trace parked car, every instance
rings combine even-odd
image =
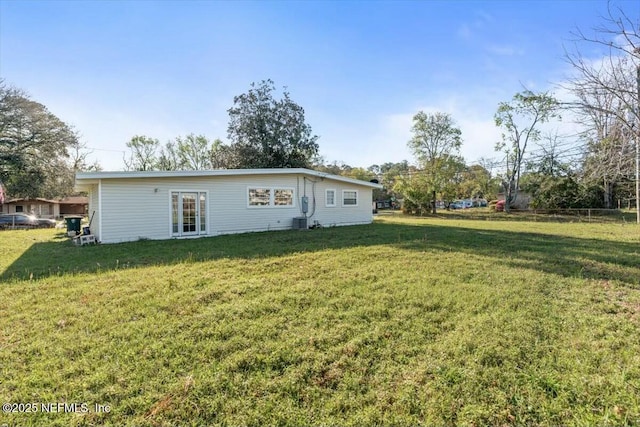
[[[462,208],[466,209],[474,207],[473,206],[473,201],[468,199],[466,199],[461,201],[462,205]]]
[[[457,200],[455,201],[450,203],[449,208],[453,210],[456,209],[463,209],[464,207],[463,203],[461,200]]]
[[[35,217],[36,220],[39,228],[54,228],[57,224],[56,220],[47,218],[39,218]]]
[[[35,217],[25,214],[18,213],[14,214],[6,214],[0,215],[0,228],[10,228],[14,227],[27,228],[34,228],[38,226],[38,224]]]
[[[0,215],[0,228],[4,229],[5,228],[52,228],[56,226],[56,221],[52,219],[38,218],[32,215],[21,213],[15,213],[13,214],[4,214]]]

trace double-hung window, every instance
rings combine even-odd
[[[325,192],[325,206],[328,207],[335,207],[336,205],[336,190],[334,189],[327,189]]]
[[[357,206],[358,204],[358,191],[356,190],[343,190],[342,194],[343,198],[343,203],[342,201],[343,206]]]

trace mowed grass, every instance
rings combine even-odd
[[[399,425],[640,425],[640,228],[634,224],[583,224],[411,218],[394,215],[377,219],[373,225],[314,230],[261,233],[188,240],[75,247],[56,230],[7,231],[0,234],[0,402],[29,403],[88,403],[89,412],[0,414],[0,424],[17,425]],[[110,405],[110,413],[95,412],[94,404]]]

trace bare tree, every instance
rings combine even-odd
[[[94,161],[93,163],[88,163],[88,156],[94,152],[88,148],[85,142],[81,142],[76,145],[72,147],[69,153],[69,161],[71,168],[73,172],[86,171],[98,171],[102,170],[102,169],[98,161]]]
[[[605,206],[612,207],[614,185],[620,180],[631,175],[633,168],[633,132],[638,132],[638,128],[633,126],[640,120],[638,85],[640,78],[640,23],[632,21],[621,8],[614,8],[609,4],[607,16],[603,17],[603,24],[593,30],[591,35],[579,29],[574,32],[574,47],[572,51],[566,51],[565,57],[576,73],[565,86],[575,97],[575,101],[564,105],[577,113],[579,122],[585,126],[583,136],[586,143],[586,153],[584,161],[585,176],[600,182],[604,190]],[[601,57],[594,60],[590,56],[583,53],[584,45],[592,52],[594,48],[602,50]]]

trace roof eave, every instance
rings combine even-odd
[[[96,184],[101,179],[154,178],[189,177],[226,176],[255,175],[296,174],[305,175],[325,179],[330,179],[347,183],[381,189],[382,185],[370,182],[340,176],[303,168],[293,168],[285,169],[227,169],[211,170],[189,171],[120,171],[78,172],[76,175],[76,189],[82,191],[89,185]]]

